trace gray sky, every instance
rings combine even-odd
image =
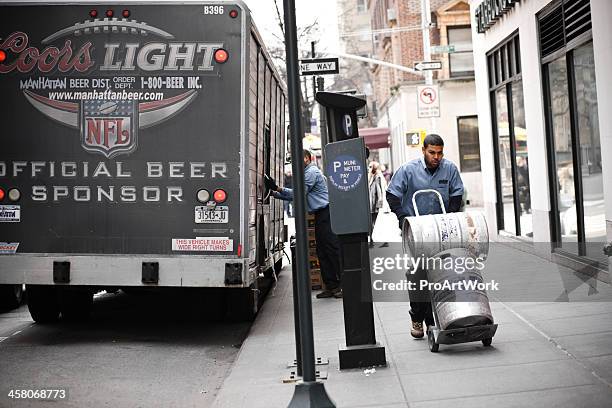
[[[317,49],[324,50],[338,50],[338,32],[337,21],[336,0],[295,0],[296,6],[296,18],[298,26],[304,26],[312,23],[316,19],[318,19],[321,32],[321,42]],[[273,0],[244,0],[251,10],[255,22],[267,46],[273,39],[273,33],[280,37],[281,35],[276,16],[276,12]],[[277,0],[282,17],[283,9],[282,10],[283,0]]]

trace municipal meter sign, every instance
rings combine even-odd
[[[367,176],[367,168],[365,154],[365,143],[363,138],[358,137],[330,143],[324,147],[325,174],[327,178],[331,226],[333,232],[339,235],[366,233],[370,230],[370,207]]]
[[[440,112],[439,89],[437,85],[425,85],[423,86],[417,86],[417,112],[419,118],[423,118],[440,117]]]
[[[359,162],[357,158],[350,155],[341,155],[334,158],[334,160],[328,164],[327,172],[331,185],[341,191],[349,191],[355,188],[361,181],[364,177],[364,170],[363,165]]]

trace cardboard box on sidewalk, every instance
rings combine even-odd
[[[323,288],[323,284],[320,269],[311,269],[310,271],[311,287],[312,290],[319,290]]]
[[[307,236],[309,241],[311,240],[315,240],[315,232],[314,228],[308,228],[307,231]]]
[[[308,215],[306,221],[307,219],[307,228],[311,228],[314,229],[315,225],[315,222],[314,215]]]

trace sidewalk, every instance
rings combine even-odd
[[[563,282],[557,282],[561,291],[568,279],[578,281],[585,289],[571,292],[569,302],[491,302],[494,319],[499,325],[492,347],[484,348],[480,342],[455,345],[441,345],[439,354],[429,352],[426,340],[414,340],[409,333],[409,302],[374,303],[376,339],[386,347],[388,366],[368,375],[362,370],[338,370],[338,345],[344,342],[342,300],[313,298],[313,314],[316,357],[329,357],[329,365],[316,366],[329,375],[324,383],[328,393],[338,407],[572,407],[612,407],[612,291],[609,286],[600,282],[596,285],[597,296],[587,296],[592,290],[592,283],[582,280],[569,269],[563,271]],[[293,315],[290,266],[286,266],[275,289],[268,297],[215,401],[214,407],[286,407],[291,399],[295,386],[281,382],[290,374],[286,364],[295,358]],[[546,279],[547,262],[538,257],[509,248],[501,255],[519,270],[536,272]],[[386,237],[391,242],[397,228],[392,216],[381,214],[381,224],[377,226],[374,238]],[[554,264],[553,272],[559,281],[559,267]]]

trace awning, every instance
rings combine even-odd
[[[365,139],[365,143],[368,148],[372,149],[376,149],[389,147],[390,132],[389,128],[363,128],[359,130],[359,135]]]

